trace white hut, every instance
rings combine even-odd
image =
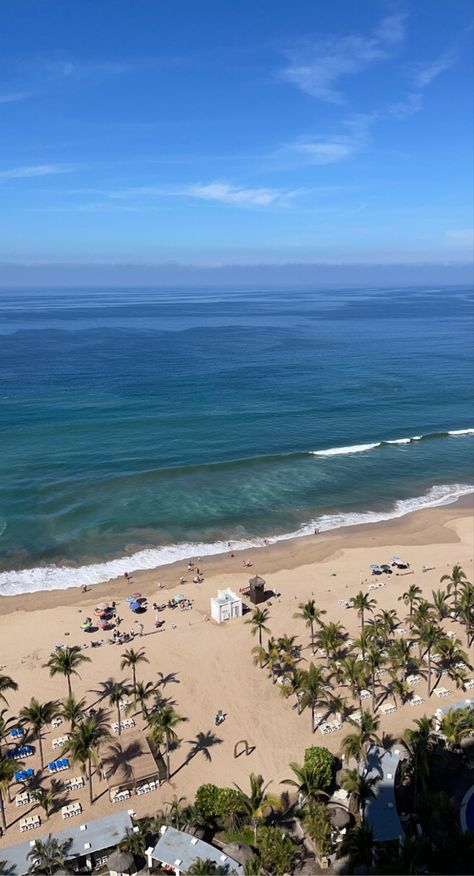
[[[238,596],[230,589],[227,588],[219,591],[217,597],[211,597],[211,616],[218,624],[230,619],[242,616],[242,599]]]

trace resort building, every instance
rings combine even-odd
[[[128,733],[124,737],[120,737],[101,748],[101,767],[103,778],[107,781],[111,803],[119,802],[130,797],[133,792],[139,795],[155,790],[159,787],[160,781],[166,777],[165,763],[157,763],[146,738],[140,733]]]
[[[162,826],[160,830],[161,836],[154,848],[147,850],[147,861],[150,871],[156,862],[170,869],[177,876],[187,873],[198,859],[213,862],[219,869],[222,874],[231,874],[235,873],[239,876],[243,876],[244,870],[242,865],[219,849],[188,833],[169,826]]]
[[[107,863],[109,858],[123,839],[127,830],[133,828],[133,823],[130,812],[124,811],[118,811],[112,815],[101,819],[73,826],[69,824],[67,830],[53,833],[60,844],[65,843],[65,859],[70,870],[85,871],[92,871]],[[1,857],[2,863],[8,876],[23,876],[30,871],[31,860],[27,857],[34,844],[33,840],[1,849]]]
[[[242,599],[230,589],[227,588],[219,591],[217,597],[211,597],[211,616],[219,624],[225,621],[242,616]]]

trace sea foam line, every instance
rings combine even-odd
[[[425,435],[417,435],[392,439],[385,439],[377,442],[331,448],[314,451],[310,451],[311,455],[322,457],[328,457],[365,452],[387,445],[407,445],[425,439],[439,437],[458,437],[474,435],[474,428],[466,428],[468,429],[453,430],[437,433],[429,433]]]
[[[52,565],[28,569],[0,572],[0,595],[15,595],[46,590],[57,590],[105,582],[135,571],[150,570],[175,562],[194,558],[229,553],[228,541],[222,540],[211,543],[183,543],[145,549],[131,555],[100,563],[75,567],[69,567]],[[316,517],[305,523],[296,531],[270,537],[265,541],[272,543],[313,534],[316,527],[321,532],[349,526],[380,522],[398,518],[421,509],[454,503],[460,497],[474,492],[474,485],[466,484],[434,485],[423,496],[396,501],[390,510],[383,512],[368,511],[339,513]],[[261,548],[266,544],[263,538],[231,541],[232,552]]]

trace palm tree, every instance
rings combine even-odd
[[[68,696],[72,697],[71,675],[81,677],[77,670],[80,665],[86,662],[91,662],[91,658],[83,654],[80,646],[70,646],[72,647],[58,648],[52,655],[44,667],[49,668],[50,677],[53,677],[58,674],[64,675],[67,679],[68,691]]]
[[[263,820],[267,811],[271,809],[281,810],[282,806],[281,802],[277,797],[267,794],[267,789],[270,783],[264,784],[264,780],[262,776],[251,773],[250,778],[250,794],[245,793],[238,785],[235,785],[239,794],[239,800],[241,804],[243,812],[250,818],[254,832],[254,842],[257,846],[257,829],[259,821]]]
[[[49,724],[58,713],[59,705],[57,701],[49,701],[41,704],[35,697],[31,698],[29,706],[23,707],[20,711],[20,717],[25,721],[30,724],[33,732],[33,736],[38,739],[40,751],[41,768],[44,769],[44,761],[41,730],[48,724]]]
[[[128,693],[128,687],[122,682],[114,682],[107,688],[107,696],[110,707],[116,707],[117,711],[118,735],[121,736],[121,713],[120,706],[124,698]]]
[[[93,804],[92,779],[92,766],[98,769],[99,759],[98,752],[100,745],[109,739],[111,735],[100,717],[94,716],[83,721],[75,727],[62,749],[62,754],[69,754],[74,762],[78,763],[82,773],[88,777],[90,804]]]
[[[364,748],[360,733],[356,732],[352,732],[343,738],[341,746],[344,757],[348,760],[354,758],[357,764],[359,765],[364,756]]]
[[[421,629],[419,635],[419,642],[420,646],[426,648],[422,657],[427,656],[427,667],[428,671],[427,678],[427,693],[429,697],[431,694],[432,652],[438,643],[442,635],[442,632],[438,626],[431,622],[427,622]]]
[[[353,814],[361,815],[362,822],[365,822],[365,811],[367,800],[375,798],[374,787],[380,781],[380,777],[368,777],[360,774],[358,769],[347,769],[342,774],[340,782],[341,787],[350,794],[349,807]]]
[[[259,646],[262,647],[262,632],[265,632],[269,637],[271,632],[266,623],[269,617],[269,612],[267,608],[261,609],[256,608],[253,612],[251,617],[244,622],[252,625],[251,633],[254,637],[258,631],[259,642]]]
[[[210,859],[197,858],[186,872],[195,876],[212,876],[221,872],[216,863]]]
[[[416,729],[406,729],[403,735],[403,743],[408,755],[407,771],[414,781],[414,810],[417,811],[418,793],[418,787],[421,783],[422,791],[426,792],[431,763],[431,757],[436,745],[436,740],[433,734],[434,724],[434,719],[426,716],[415,720]]]
[[[333,656],[333,659],[344,641],[344,627],[338,622],[331,622],[326,624],[322,622],[315,639],[315,643],[325,654],[328,663]]]
[[[440,589],[432,591],[433,602],[433,606],[437,613],[438,621],[441,621],[447,617],[450,613],[450,606],[448,600],[448,595],[446,591]]]
[[[452,589],[454,592],[454,610],[457,615],[458,607],[458,590],[463,584],[463,582],[467,582],[467,577],[459,564],[455,564],[452,569],[451,574],[446,574],[441,577],[440,582],[446,581],[448,582],[447,589],[449,595]]]
[[[135,694],[136,700],[140,705],[142,713],[142,717],[146,720],[148,716],[147,707],[146,705],[148,701],[156,692],[156,686],[151,682],[147,682],[145,683],[138,681],[135,688]]]
[[[374,741],[381,746],[381,741],[378,736],[377,732],[379,725],[379,719],[366,710],[362,710],[359,725],[351,719],[348,720],[358,729],[356,731],[348,735],[342,740],[342,748],[343,752],[346,757],[354,757],[358,764],[363,757],[366,757],[368,749]]]
[[[342,670],[342,676],[344,683],[349,687],[353,699],[358,699],[359,709],[362,710],[361,699],[360,695],[365,686],[367,679],[366,680],[365,666],[362,662],[350,654],[339,663]]]
[[[8,705],[7,699],[4,692],[10,690],[15,691],[19,690],[18,689],[18,684],[10,677],[8,675],[0,674],[0,700],[4,702]]]
[[[145,854],[147,846],[147,840],[146,831],[144,831],[139,829],[135,831],[135,828],[126,828],[125,836],[124,837],[119,844],[119,848],[123,851],[128,852],[134,856],[139,857],[143,857]]]
[[[411,584],[408,589],[399,598],[398,596],[398,601],[402,601],[407,606],[409,606],[409,623],[411,629],[412,621],[412,617],[415,604],[419,602],[422,596],[422,589],[418,586],[414,584]]]
[[[311,634],[311,646],[313,657],[315,653],[314,632],[314,627],[315,623],[321,623],[320,618],[322,614],[325,614],[325,611],[317,608],[314,600],[310,600],[306,603],[301,603],[298,605],[299,611],[293,615],[296,618],[304,619],[306,627],[310,628]]]
[[[262,646],[256,646],[251,650],[255,655],[254,662],[260,664],[260,666],[267,665],[269,669],[269,673],[273,683],[276,683],[275,667],[280,663],[280,652],[277,640],[271,636],[268,640],[266,648]]]
[[[15,727],[16,723],[15,719],[12,717],[9,718],[5,717],[7,713],[8,709],[2,709],[0,712],[0,757],[2,753],[2,743],[6,740],[12,729]]]
[[[180,723],[188,719],[181,716],[169,705],[165,705],[155,713],[147,718],[150,729],[150,736],[153,742],[159,745],[165,740],[167,781],[170,777],[170,746],[171,742],[178,743],[178,737],[174,728]]]
[[[72,696],[64,700],[61,707],[61,716],[70,722],[71,731],[83,719],[86,709],[86,702],[84,698],[78,701]]]
[[[64,872],[65,860],[65,852],[66,842],[60,842],[49,834],[46,840],[36,839],[33,845],[27,856],[32,862],[29,871],[31,873],[43,872],[51,876],[59,871]]]
[[[406,681],[398,678],[397,670],[392,669],[389,670],[390,678],[388,689],[393,696],[396,706],[397,704],[397,697],[399,697],[402,704],[405,704],[409,697],[410,693],[410,689]]]
[[[328,797],[329,796],[319,785],[319,777],[318,770],[313,766],[306,765],[301,765],[291,761],[290,766],[297,779],[288,779],[282,780],[281,784],[289,785],[296,788],[301,798],[300,808],[303,808],[308,801],[312,802],[316,801],[322,796]]]
[[[376,708],[376,676],[379,669],[383,662],[383,658],[381,654],[380,649],[372,645],[369,649],[365,656],[365,667],[370,675],[372,690],[372,711],[375,712]]]
[[[462,707],[457,709],[451,709],[444,715],[440,725],[440,731],[446,739],[448,747],[454,750],[460,748],[461,740],[465,737],[470,735],[474,729],[474,713],[470,707]]]
[[[373,612],[376,605],[376,600],[369,597],[368,594],[364,594],[362,590],[357,595],[349,600],[351,604],[357,611],[357,613],[361,620],[361,631],[364,631],[365,613],[368,612]]]
[[[473,585],[466,581],[462,590],[461,597],[458,602],[458,620],[465,625],[465,629],[468,649],[469,647],[470,649],[474,635],[474,589]]]
[[[290,636],[286,634],[278,638],[277,643],[282,663],[287,670],[291,669],[299,658],[300,650],[300,646],[296,644],[297,636],[294,635]]]
[[[381,610],[377,616],[384,628],[384,644],[386,647],[389,637],[392,635],[400,621],[394,608],[389,610]]]
[[[46,790],[42,789],[38,789],[33,791],[31,795],[34,800],[41,806],[45,813],[46,817],[48,817],[52,809],[55,799],[55,795],[53,789]]]
[[[20,768],[20,764],[5,757],[0,757],[0,806],[3,831],[7,829],[5,813],[5,806],[4,795],[8,793],[9,786],[13,779],[16,771]]]
[[[309,706],[311,710],[311,722],[312,732],[315,732],[315,711],[318,703],[321,699],[325,682],[322,668],[311,663],[307,671],[303,671],[302,680],[300,701],[300,710],[302,711]]]
[[[144,647],[136,651],[132,648],[125,651],[122,657],[120,666],[121,670],[128,668],[132,668],[132,680],[134,696],[136,701],[136,667],[141,663],[150,663],[145,653]]]
[[[412,661],[411,652],[412,646],[412,642],[406,639],[402,638],[393,642],[390,649],[390,654],[392,669],[396,674],[401,669],[403,669],[403,676],[405,681],[408,674],[410,665]]]
[[[375,846],[372,829],[364,823],[362,823],[346,833],[338,850],[336,857],[338,858],[349,857],[349,873],[353,873],[356,866],[363,866],[369,870],[372,868],[374,862]]]

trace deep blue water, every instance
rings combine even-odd
[[[248,292],[124,290],[0,292],[0,570],[0,592],[58,586],[104,577],[105,572],[56,571],[38,566],[95,564],[147,550],[140,565],[162,562],[172,554],[161,548],[188,543],[209,544],[281,534],[355,520],[361,512],[395,515],[419,504],[458,494],[473,481],[474,435],[449,436],[448,431],[474,427],[473,294],[468,288]],[[319,456],[312,451],[385,442],[414,436],[424,437],[406,444],[383,444],[361,452]]]

